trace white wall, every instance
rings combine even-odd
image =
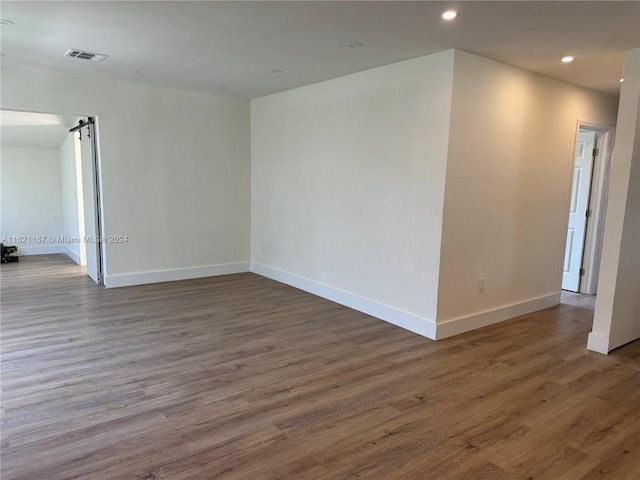
[[[18,255],[53,253],[61,253],[63,248],[57,238],[63,234],[62,196],[59,158],[57,149],[2,146],[0,153],[1,160],[0,169],[1,208],[0,233],[5,244],[19,246]],[[57,215],[57,221],[52,220],[53,214]]]
[[[617,101],[610,97],[516,69],[463,52],[449,51],[379,68],[251,101],[251,136],[248,104],[245,100],[9,69],[2,72],[2,108],[99,116],[105,229],[108,235],[128,235],[129,243],[107,245],[107,285],[115,286],[244,270],[249,254],[249,217],[251,213],[251,258],[254,271],[306,289],[426,335],[439,338],[557,302],[559,292],[577,119],[593,124],[614,125]],[[486,292],[480,296],[476,289],[479,276],[486,278]]]
[[[62,204],[64,224],[64,236],[69,239],[80,239],[78,203],[78,196],[76,166],[77,161],[76,156],[76,148],[74,135],[70,133],[65,139],[61,146],[59,151],[62,193]],[[65,242],[65,251],[76,263],[81,264],[81,258],[80,243],[76,243],[72,242]]]
[[[610,175],[610,182],[597,301],[594,316],[593,329],[589,336],[588,349],[604,353],[640,337],[640,65],[640,49],[626,52],[623,76],[625,80],[621,87],[620,107]]]
[[[434,325],[429,334],[440,338],[556,304],[559,300],[573,157],[578,120],[601,125],[615,125],[617,99],[517,69],[461,51],[450,51],[372,70],[252,101],[252,259],[256,271],[392,321],[403,312]],[[478,278],[485,278],[485,293],[477,293]]]
[[[128,243],[107,243],[106,248],[106,285],[113,286],[209,275],[247,269],[249,257],[250,207],[250,155],[249,104],[247,100],[39,72],[4,68],[2,72],[1,107],[8,109],[97,116],[99,128],[105,235],[127,235]]]
[[[614,125],[618,101],[613,97],[560,82],[461,51],[456,51],[454,73],[450,139],[445,193],[443,230],[438,301],[438,323],[455,322],[438,329],[443,336],[501,320],[558,303],[561,284],[574,147],[578,119],[601,125]],[[485,293],[478,293],[479,278],[485,278]]]
[[[252,256],[254,270],[373,314],[422,333],[432,328],[435,320],[444,179],[446,163],[453,60],[453,50],[382,67],[251,101],[252,171]]]

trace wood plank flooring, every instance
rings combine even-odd
[[[421,479],[497,480],[510,479],[640,479],[640,342],[634,342],[604,357],[584,349],[593,311],[577,297],[566,304],[436,343],[381,321],[251,273],[111,290],[95,286],[73,262],[60,255],[21,258],[20,264],[1,265],[2,374],[1,479],[194,479],[406,480]]]

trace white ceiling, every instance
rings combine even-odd
[[[77,117],[70,116],[0,110],[0,145],[7,146],[42,148],[53,148],[58,149],[69,134],[69,130],[76,123]]]
[[[253,98],[407,59],[453,48],[457,48],[582,86],[617,94],[624,50],[640,47],[640,1],[591,1],[405,2],[356,2],[334,1],[304,2],[180,2],[148,1],[20,2],[2,1],[1,18],[13,20],[15,25],[1,27],[3,64],[12,67],[50,70],[89,77],[103,77],[196,91]],[[70,47],[112,56],[101,63],[62,57]],[[461,15],[451,23],[444,22],[439,15],[448,7],[456,7]],[[577,59],[569,65],[558,61],[565,55],[573,55]],[[347,47],[353,41],[363,43],[360,49]],[[270,72],[275,69],[283,70],[278,75]]]

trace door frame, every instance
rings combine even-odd
[[[100,284],[104,286],[104,279],[106,275],[106,251],[104,239],[104,205],[103,201],[104,197],[103,193],[104,191],[102,181],[102,169],[100,145],[100,137],[98,119],[97,115],[89,114],[91,115],[73,113],[44,111],[38,110],[11,108],[4,108],[3,106],[2,110],[19,112],[36,113],[51,115],[62,115],[72,117],[76,117],[76,119],[93,117],[94,121],[94,134],[93,145],[95,149],[95,153],[93,157],[95,181],[95,189],[94,202],[96,206],[96,222],[99,235],[99,248],[100,256],[98,259],[98,269],[100,280]]]
[[[588,209],[591,213],[586,221],[585,236],[581,261],[581,267],[584,271],[584,275],[580,276],[578,292],[585,294],[596,294],[605,221],[609,184],[609,178],[615,131],[615,127],[579,119],[577,119],[572,152],[571,173],[569,180],[569,198],[571,197],[572,179],[575,163],[575,149],[580,129],[596,131],[596,146],[598,153],[593,160]],[[566,213],[565,227],[568,222],[570,206],[568,201]],[[565,230],[565,240],[564,245],[566,245],[566,227]]]
[[[105,286],[105,279],[107,274],[106,269],[106,236],[104,222],[104,202],[102,177],[102,159],[100,145],[100,132],[98,115],[92,115],[94,126],[94,137],[93,141],[94,149],[94,166],[95,184],[97,215],[96,221],[100,239],[100,249],[99,268],[101,285]]]

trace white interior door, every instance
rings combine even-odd
[[[575,151],[575,158],[567,235],[563,274],[562,289],[577,292],[579,288],[587,217],[593,161],[593,152],[595,145],[595,131],[580,130]]]
[[[94,145],[95,133],[93,124],[88,124],[87,126],[80,129],[81,160],[82,168],[82,187],[84,210],[85,244],[86,248],[86,269],[88,276],[98,284],[102,284],[100,263],[101,259],[100,247],[101,249],[98,215],[95,150]]]

